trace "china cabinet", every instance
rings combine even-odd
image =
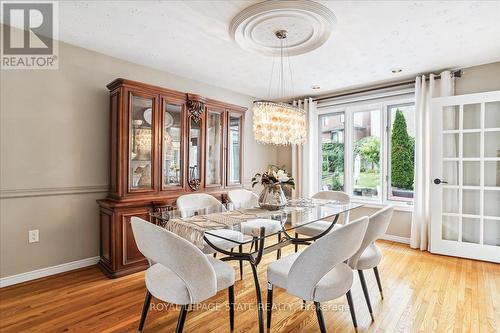
[[[100,268],[111,277],[123,276],[147,268],[147,262],[137,249],[130,225],[130,218],[135,215],[149,220],[149,211],[163,207],[174,206],[178,196],[196,191],[209,193],[223,201],[228,188],[242,187],[243,173],[242,157],[243,151],[243,129],[246,108],[218,101],[195,94],[181,92],[123,79],[118,79],[107,85],[110,92],[110,192],[106,199],[98,200],[100,211]]]

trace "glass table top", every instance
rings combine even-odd
[[[236,245],[241,245],[253,242],[262,238],[259,227],[250,235],[242,235],[236,238],[227,236],[227,234],[219,230],[226,229],[241,231],[242,224],[258,219],[265,219],[264,224],[274,223],[279,225],[270,232],[266,231],[263,237],[268,237],[282,233],[292,232],[296,229],[320,221],[333,223],[336,216],[345,213],[362,206],[361,204],[351,203],[342,203],[337,201],[318,199],[298,199],[296,200],[289,200],[285,208],[277,211],[268,211],[258,207],[250,208],[237,208],[231,203],[194,209],[177,209],[151,213],[151,217],[161,226],[166,227],[170,221],[176,220],[203,227],[205,235],[210,238],[214,237],[232,242]],[[231,221],[230,226],[226,222]]]

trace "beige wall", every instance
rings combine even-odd
[[[98,256],[99,237],[98,224],[98,207],[94,200],[105,197],[108,184],[109,164],[109,125],[108,94],[106,84],[119,77],[140,81],[185,92],[190,92],[242,106],[250,107],[254,98],[142,66],[60,42],[59,70],[1,70],[0,102],[1,146],[0,184],[2,197],[0,204],[0,278],[82,259]],[[277,163],[277,149],[272,146],[259,145],[252,139],[252,111],[248,111],[246,119],[244,162],[246,182],[255,173],[268,165]],[[40,229],[40,243],[28,244],[28,232],[32,229]],[[5,198],[5,196],[17,196],[17,198]]]
[[[494,63],[471,67],[463,69],[463,77],[455,80],[455,95],[460,95],[472,93],[476,93],[489,91],[500,90],[500,62],[496,62]]]

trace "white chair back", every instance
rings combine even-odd
[[[185,284],[191,299],[191,304],[200,302],[216,294],[217,290],[217,283],[215,270],[204,253],[193,244],[173,233],[140,218],[132,216],[131,221],[132,228],[136,243],[140,252],[150,261],[161,264],[176,274]]]
[[[251,191],[244,189],[236,189],[228,192],[228,197],[232,204],[233,203],[235,209],[246,208],[252,208],[258,205],[258,196]]]
[[[313,195],[312,198],[314,199],[335,200],[346,204],[350,203],[350,197],[346,193],[338,191],[320,191]],[[340,216],[338,222],[337,220],[337,224],[345,224],[349,223],[349,211]]]
[[[215,210],[211,211],[207,211],[204,213],[213,213],[219,211],[224,210],[223,204],[214,197],[208,194],[204,193],[196,193],[192,194],[188,194],[178,197],[176,202],[177,208],[180,212],[182,217],[190,217],[193,211],[198,210],[207,209],[207,210],[215,208]]]
[[[359,248],[363,239],[369,221],[368,217],[363,217],[322,237],[305,249],[297,258],[290,269],[287,281],[287,290],[293,294],[303,299],[314,299],[313,294],[316,286],[321,279],[337,265],[345,261],[353,255]]]
[[[349,259],[348,264],[354,270],[360,257],[367,247],[374,243],[379,238],[386,233],[387,229],[392,217],[394,208],[391,206],[387,206],[369,217],[369,223],[363,240],[360,247],[356,253]]]

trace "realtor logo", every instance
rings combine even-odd
[[[3,25],[2,38],[2,54],[1,65],[2,69],[58,69],[58,49],[57,41],[58,37],[57,2],[37,2],[3,1],[1,6],[2,10],[2,21]]]

